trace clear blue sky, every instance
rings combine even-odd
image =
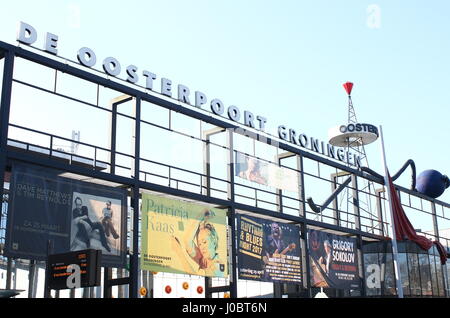
[[[15,44],[17,21],[24,21],[34,26],[39,31],[36,46],[42,47],[44,34],[48,31],[59,35],[59,55],[75,60],[77,50],[83,46],[91,47],[96,53],[99,60],[112,55],[124,65],[132,64],[171,79],[174,84],[185,84],[193,90],[201,90],[210,98],[221,98],[227,106],[233,104],[268,118],[268,128],[272,130],[281,124],[326,141],[328,128],[346,121],[347,111],[347,98],[341,84],[347,80],[355,83],[352,97],[359,121],[383,125],[388,163],[391,171],[396,171],[409,157],[415,160],[418,171],[432,168],[450,175],[449,159],[450,71],[449,19],[450,1],[374,1],[356,0],[334,1],[153,1],[18,1],[2,3],[0,14],[0,39]],[[379,142],[367,147],[371,167],[381,172]],[[368,23],[372,13],[367,10],[372,3],[381,9],[378,28],[371,28]],[[440,199],[450,203],[450,189]]]

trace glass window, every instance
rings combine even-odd
[[[433,295],[436,296],[438,295],[438,284],[437,280],[436,269],[434,261],[434,255],[429,255],[429,259],[431,272],[432,283],[432,287]]]
[[[378,253],[369,253],[364,255],[364,263],[366,283],[366,292],[367,296],[381,295],[381,267],[379,263],[378,257]]]
[[[397,294],[396,289],[396,281],[394,268],[393,259],[392,253],[387,253],[386,256],[386,261],[384,279],[384,295],[395,295]]]
[[[444,288],[446,292],[447,297],[450,297],[450,287],[448,283],[449,280],[448,275],[448,268],[447,264],[443,265],[442,264],[442,269],[444,281]]]
[[[48,90],[53,91],[55,82],[55,70],[49,67],[44,66],[38,63],[33,62],[22,58],[14,58],[14,71],[13,78],[16,80],[22,81]]]
[[[408,272],[407,255],[406,253],[399,253],[398,256],[398,260],[400,271],[404,295],[410,295],[410,285]]]
[[[416,253],[408,253],[408,262],[409,276],[411,295],[416,296],[421,296],[421,289],[420,278],[419,269],[418,258]]]
[[[448,291],[447,295],[450,295],[450,264],[448,263],[446,264],[447,274],[447,291]]]
[[[406,242],[402,241],[398,242],[397,241],[397,245],[398,253],[406,253],[407,251],[407,247]]]
[[[442,267],[439,256],[434,256],[435,262],[437,279],[439,291],[438,295],[441,296],[445,296],[444,285],[443,276]]]
[[[430,270],[428,254],[420,254],[418,255],[419,259],[419,267],[421,279],[421,283],[422,295],[425,296],[432,296],[432,289],[431,274]]]

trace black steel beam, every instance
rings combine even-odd
[[[230,286],[217,286],[215,287],[209,287],[208,289],[210,293],[228,292],[230,291]]]
[[[24,152],[13,150],[8,148],[6,152],[7,158],[10,159],[32,163],[43,166],[76,174],[84,175],[89,177],[101,179],[112,182],[131,186],[134,182],[133,179],[99,171],[94,169],[90,169],[74,164],[68,164],[60,161],[60,160],[47,157],[43,157],[37,156]]]
[[[126,278],[119,278],[107,280],[107,281],[104,283],[108,285],[108,287],[116,286],[121,285],[126,285],[130,283],[130,278],[128,277],[124,277]]]
[[[303,241],[305,245],[303,250],[302,251],[302,256],[304,256],[304,266],[305,264],[302,274],[305,273],[304,277],[303,278],[303,287],[307,287],[310,298],[312,296],[310,292],[311,290],[311,278],[309,274],[310,268],[310,260],[308,250],[309,252],[309,245],[307,227],[306,223],[302,223],[304,224],[301,224],[301,234]]]
[[[300,205],[299,210],[299,214],[301,217],[305,217],[306,213],[306,199],[305,188],[304,171],[304,167],[303,158],[300,154],[298,157],[297,155],[297,168],[300,172],[299,173],[299,186],[300,184],[299,193]]]

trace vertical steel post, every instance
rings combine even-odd
[[[301,223],[301,231],[304,244],[304,247],[302,255],[304,257],[303,260],[303,264],[304,268],[303,273],[304,275],[303,279],[304,281],[306,277],[306,281],[303,282],[303,286],[308,290],[309,297],[312,297],[311,283],[310,270],[309,246],[308,238],[307,227],[306,223]]]
[[[360,212],[359,201],[358,184],[356,175],[352,174],[351,176],[352,184],[353,209],[355,217],[355,229],[360,230],[361,230],[361,223]]]
[[[144,270],[141,271],[142,281],[142,286],[146,288],[147,290],[147,294],[148,292],[148,271]],[[143,297],[145,297],[144,295]]]
[[[39,264],[40,263],[36,262],[35,269],[35,274],[33,284],[33,289],[32,298],[36,298],[37,292],[38,283],[39,279]]]
[[[440,236],[439,233],[439,229],[437,217],[435,202],[431,201],[431,208],[432,212],[433,226],[434,234],[437,240],[439,240]]]
[[[115,175],[116,155],[116,149],[117,127],[117,114],[118,102],[112,102],[111,105],[112,110],[110,120],[110,173]],[[111,276],[111,272],[109,268],[105,267],[104,270],[104,298],[111,298],[111,287],[108,282]],[[98,158],[94,158],[95,161]],[[97,97],[98,100],[98,95]],[[98,90],[97,93],[98,94]]]
[[[124,298],[124,289],[123,285],[119,285],[118,288],[118,298]],[[121,268],[117,268],[117,278],[121,278],[124,277],[123,272],[124,270]]]
[[[281,283],[273,283],[273,292],[274,298],[281,298],[283,293],[283,284]]]
[[[434,233],[437,241],[441,240],[440,239],[439,227],[438,222],[435,202],[431,201],[433,224]],[[447,285],[448,285],[448,283],[446,279],[445,271],[446,273],[446,265],[441,265],[440,263],[442,275],[441,279],[443,279],[444,284],[444,295],[445,297],[449,297]]]
[[[127,102],[133,99],[133,97],[128,95],[122,95],[117,97],[110,100],[111,109],[110,126],[110,134],[109,138],[110,146],[110,173],[115,174],[116,159],[117,139],[117,129],[118,107],[119,105]]]
[[[12,271],[12,258],[8,257],[7,262],[7,267],[6,280],[6,284],[5,288],[7,289],[11,289],[11,285]]]
[[[33,298],[34,285],[36,268],[36,261],[34,260],[30,260],[29,268],[29,272],[28,279],[29,277],[28,292],[28,298]]]
[[[210,142],[210,138],[209,134],[203,133],[203,136],[205,140],[203,144],[203,172],[204,176],[202,178],[202,186],[201,193],[209,197],[210,195]],[[211,294],[210,289],[211,285],[211,278],[205,276],[204,280],[205,286],[205,298],[211,298]]]
[[[135,106],[135,122],[134,131],[135,135],[134,164],[134,184],[132,188],[133,221],[132,254],[130,257],[130,281],[129,298],[138,298],[139,274],[139,214],[140,206],[139,201],[140,197],[139,188],[140,160],[139,162],[140,154],[140,134],[141,112],[141,98],[137,96]]]
[[[4,191],[4,174],[6,166],[7,156],[6,157],[7,149],[7,140],[9,121],[11,99],[14,62],[14,51],[7,50],[9,51],[4,52],[4,64],[1,95],[0,106],[0,181],[0,198],[3,198]],[[12,262],[11,258],[8,258],[7,263],[7,273],[6,288],[11,289],[11,270]]]
[[[282,283],[273,282],[273,292],[274,298],[281,298],[283,293],[283,288]],[[281,215],[283,212],[283,201],[282,196],[283,198],[283,193],[281,189],[276,189],[277,194],[276,199],[278,211]],[[282,157],[278,156],[277,161],[278,165],[281,166],[281,163]],[[256,194],[256,189],[255,192]]]
[[[112,296],[112,289],[109,283],[109,282],[112,278],[112,272],[111,268],[108,267],[104,267],[103,278],[103,297],[106,298],[111,298]]]
[[[205,133],[203,135],[204,139],[205,137],[205,141],[203,144],[203,169],[202,186],[201,193],[209,197],[211,195],[210,182],[211,178],[210,177],[210,135]]]
[[[211,196],[211,163],[210,158],[211,160],[210,151],[210,137],[215,134],[223,132],[225,130],[222,128],[215,128],[206,131],[202,131],[202,136],[204,140],[203,147],[203,174],[201,182],[202,186],[201,193],[209,197]],[[205,298],[211,298],[212,294],[210,289],[212,286],[212,281],[210,277],[204,277],[205,289]]]
[[[281,189],[277,189],[276,191],[277,193],[276,200],[277,204],[278,212],[283,213],[283,194]],[[277,160],[278,165],[281,166],[281,162],[282,158],[280,157],[278,157]]]
[[[363,240],[361,235],[357,235],[358,255],[359,263],[360,267],[361,281],[362,286],[361,287],[361,296],[365,298],[367,294],[366,287],[365,281],[366,283],[365,274],[365,267],[363,249]]]
[[[303,156],[299,155],[296,156],[297,160],[297,169],[299,172],[299,197],[300,201],[299,210],[299,216],[306,217],[306,205],[305,190],[304,173]]]
[[[333,216],[333,220],[335,224],[335,225],[339,226],[340,224],[340,216],[337,196],[332,202]],[[334,174],[332,174],[331,177],[332,180],[331,185],[331,192],[333,193],[337,188],[337,176]]]
[[[6,163],[6,156],[7,140],[10,110],[12,87],[13,74],[14,64],[14,51],[5,51],[5,58],[3,74],[1,97],[0,106],[0,116],[1,120],[0,129],[0,183],[0,197],[3,197],[3,192],[4,174]]]
[[[381,236],[385,236],[386,235],[384,227],[384,220],[383,215],[382,202],[381,193],[385,191],[384,190],[378,189],[377,191],[376,189],[377,202],[376,207],[377,205],[377,215],[380,226],[381,234]]]
[[[148,289],[147,296],[145,297],[150,298],[154,298],[154,276],[152,272],[149,272],[148,276],[147,287],[148,285],[147,291]]]
[[[46,264],[45,279],[44,294],[44,298],[49,298],[51,297],[49,285],[50,273],[50,267],[48,259],[50,254],[52,253],[52,244],[51,240],[48,240],[47,245],[47,255]]]
[[[116,149],[117,127],[117,111],[118,103],[112,103],[112,109],[110,123],[110,172],[111,174],[115,174],[116,157]]]
[[[389,172],[387,167],[385,151],[384,146],[384,141],[382,129],[382,126],[379,127],[381,140],[382,160],[385,172],[384,180],[387,191],[387,196],[389,204],[390,212],[390,220],[392,235],[392,244],[393,254],[394,270],[396,279],[396,283],[397,291],[398,298],[403,298],[403,289],[402,282],[398,260],[398,251],[396,235],[396,231],[394,221],[393,208],[392,204],[391,191],[389,179]]]
[[[231,268],[232,272],[230,276],[230,294],[231,298],[237,298],[237,267],[236,228],[235,220],[236,218],[234,205],[229,209],[228,222],[231,228],[231,251],[232,261]],[[234,174],[235,170],[234,165],[234,156],[233,133],[233,129],[227,129],[227,141],[229,149],[229,153],[228,182],[228,200],[234,203],[235,201],[234,178]]]

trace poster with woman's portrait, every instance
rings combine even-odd
[[[235,164],[235,175],[240,178],[266,186],[288,191],[295,192],[299,192],[299,173],[295,170],[284,167],[281,167],[275,164],[263,161],[247,155],[237,152],[236,151]]]
[[[263,185],[268,185],[268,164],[262,161],[252,157],[243,154],[236,151],[235,172],[236,176],[247,180],[253,182]]]
[[[224,277],[228,276],[227,251],[226,210],[169,198],[143,193],[141,210],[142,216],[141,229],[142,233],[141,250],[141,269],[159,272],[166,272],[213,277]]]

